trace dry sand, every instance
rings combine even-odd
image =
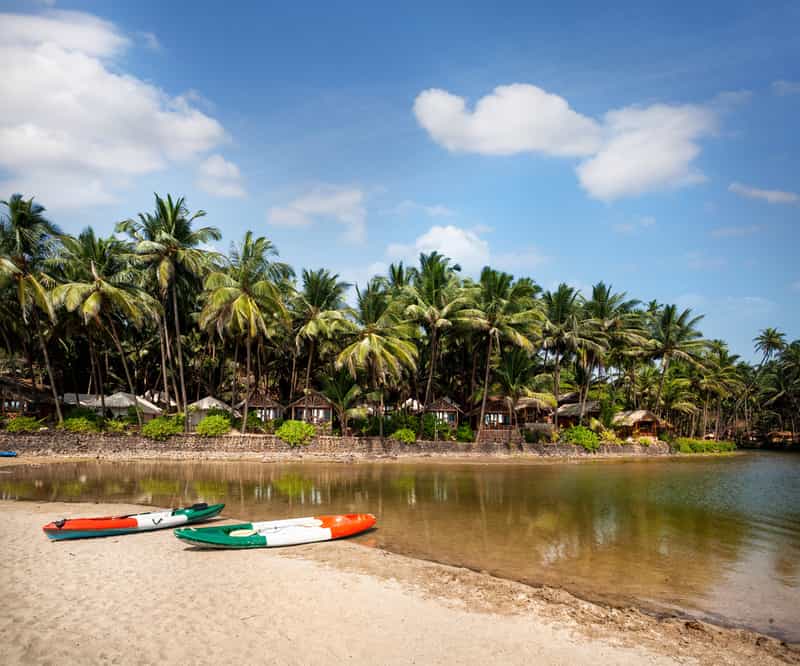
[[[175,539],[170,531],[111,538],[52,543],[41,533],[41,525],[60,516],[114,515],[136,511],[134,506],[16,502],[0,502],[0,594],[5,608],[0,618],[0,664],[36,663],[206,664],[236,663],[327,664],[342,662],[388,664],[546,664],[799,663],[797,654],[775,640],[742,631],[720,629],[704,623],[654,619],[633,609],[613,609],[586,602],[553,588],[538,589],[457,568],[417,560],[342,541],[275,550],[205,551],[193,549]]]

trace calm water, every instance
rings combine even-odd
[[[49,501],[129,502],[171,507],[196,501],[226,501],[228,516],[257,520],[331,512],[371,511],[378,516],[378,529],[355,540],[397,552],[469,567],[528,582],[558,585],[587,597],[625,603],[633,600],[657,610],[678,610],[768,632],[794,642],[800,642],[800,455],[760,453],[710,459],[562,464],[286,464],[185,462],[123,463],[94,462],[9,468],[0,475],[0,497]],[[92,515],[90,506],[73,513]]]

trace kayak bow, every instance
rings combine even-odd
[[[134,514],[126,516],[93,518],[63,519],[49,523],[43,527],[45,533],[51,540],[59,540],[108,536],[134,533],[174,527],[187,524],[205,521],[219,514],[226,505],[199,503],[185,508],[163,511]]]
[[[297,518],[291,519],[198,528],[184,528],[175,530],[175,536],[196,546],[207,548],[223,548],[236,549],[285,546],[330,540],[354,535],[369,529],[375,524],[376,518],[371,514],[347,514]]]

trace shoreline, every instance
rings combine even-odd
[[[115,632],[108,608],[94,597],[119,606],[121,630],[138,626],[147,634],[150,614],[179,613],[183,620],[194,616],[189,600],[227,609],[226,631],[216,630],[206,637],[207,656],[184,653],[152,657],[203,661],[232,641],[239,632],[278,632],[279,636],[302,633],[304,646],[323,651],[303,660],[290,653],[274,656],[281,661],[318,663],[354,655],[334,652],[348,649],[365,621],[377,635],[368,657],[372,662],[406,663],[414,657],[424,663],[476,661],[488,658],[545,663],[687,663],[800,663],[800,653],[777,639],[753,632],[685,618],[657,617],[632,606],[620,607],[584,600],[564,590],[546,586],[537,587],[460,567],[419,559],[347,541],[251,551],[195,551],[176,541],[169,531],[115,538],[49,543],[40,532],[41,524],[59,514],[74,514],[75,504],[0,501],[0,510],[7,534],[0,547],[4,560],[17,562],[0,583],[0,594],[18,601],[0,623],[17,636],[0,650],[6,664],[36,656],[37,646],[65,623],[80,635],[84,623],[103,626],[103,637],[71,641],[62,659],[113,658],[115,648],[107,644]],[[70,577],[81,576],[97,581],[113,575],[140,580],[142,566],[148,571],[147,599],[158,589],[180,604],[180,609],[131,601],[131,588],[106,590],[97,585],[78,584]],[[187,592],[170,582],[170,570],[190,582],[200,575],[200,585],[223,597],[203,601],[198,588]],[[115,513],[140,509],[137,505],[91,504],[91,513]],[[225,598],[240,599],[243,590],[257,597],[245,603],[250,610],[224,607]],[[405,643],[398,654],[393,642],[384,640],[387,632]],[[334,635],[340,647],[317,644]],[[254,608],[263,622],[245,620]],[[351,604],[342,605],[341,590],[346,590]],[[483,645],[481,631],[492,637],[491,645]],[[311,635],[304,634],[309,622],[317,627]],[[220,587],[217,577],[234,588]],[[70,617],[73,610],[81,616],[80,621]],[[35,586],[41,576],[48,584]],[[47,628],[36,625],[39,617]]]

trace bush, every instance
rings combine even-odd
[[[248,411],[247,422],[247,433],[256,432],[266,432],[266,424],[258,416],[257,412],[253,411]],[[242,430],[243,418],[232,418],[228,415],[229,424],[241,431]],[[221,413],[219,416],[224,417]]]
[[[600,431],[599,436],[602,443],[604,444],[621,446],[623,443],[623,441],[617,434],[614,430],[604,428]]]
[[[316,433],[316,428],[311,424],[305,422],[293,420],[287,420],[277,429],[275,433],[277,437],[288,444],[291,448],[308,445]]]
[[[231,429],[231,422],[229,418],[219,414],[205,416],[197,425],[195,429],[196,433],[203,437],[213,437],[227,434]]]
[[[416,432],[408,428],[402,428],[395,431],[390,437],[391,438],[408,444],[416,442]]]
[[[211,416],[218,416],[223,418],[231,422],[234,420],[233,414],[227,410],[219,408],[212,408],[206,411],[206,417]]]
[[[735,442],[726,441],[704,440],[689,438],[676,438],[673,443],[679,452],[684,454],[703,453],[717,453],[734,451],[736,448]]]
[[[422,425],[422,435],[425,440],[430,440],[455,441],[455,434],[448,422],[441,420],[437,420],[434,414],[428,413],[424,415]]]
[[[564,431],[561,435],[561,441],[581,446],[588,451],[593,452],[599,448],[599,437],[587,427],[583,426],[572,426]]]
[[[6,428],[7,432],[14,433],[26,433],[39,431],[43,424],[43,420],[37,419],[35,417],[23,416],[18,416],[7,423]]]
[[[126,430],[126,426],[128,423],[127,419],[123,421],[115,420],[106,420],[103,425],[103,429],[107,432],[113,434],[124,434]]]
[[[96,422],[101,421],[101,416],[93,409],[86,407],[76,407],[69,410],[64,419],[79,419],[81,418]]]
[[[456,440],[460,442],[468,442],[470,443],[474,441],[474,433],[472,429],[469,424],[465,423],[459,425],[456,431]]]
[[[183,415],[177,415],[173,416],[161,416],[153,419],[144,424],[141,431],[142,435],[147,438],[160,441],[165,440],[174,435],[181,434],[184,430],[184,419]]]
[[[641,446],[648,447],[651,445],[652,441],[650,438],[646,437],[638,437],[638,442]]]
[[[76,417],[72,416],[69,418],[65,419],[59,428],[74,433],[81,433],[100,432],[100,423],[96,420],[82,416]]]

